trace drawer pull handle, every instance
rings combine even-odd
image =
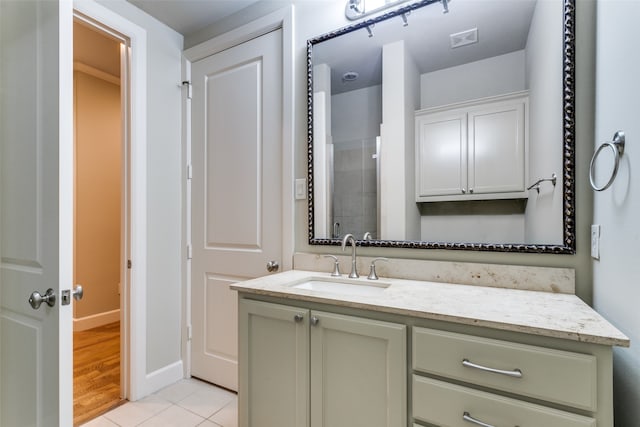
[[[516,369],[509,371],[505,370],[501,370],[480,365],[472,363],[467,359],[463,359],[462,364],[463,366],[480,370],[493,373],[504,375],[515,378],[522,378],[523,375],[521,369]]]
[[[471,416],[468,412],[464,412],[463,415],[463,420],[483,427],[494,427],[493,425],[485,423]]]

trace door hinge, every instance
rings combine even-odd
[[[187,86],[187,97],[189,100],[192,99],[192,85],[190,81],[183,81],[182,84],[183,86]]]
[[[192,164],[188,164],[187,167],[187,180],[191,180],[192,178],[193,172],[192,168]]]
[[[190,260],[192,259],[193,254],[192,245],[190,244],[188,244],[186,250],[187,248],[187,259]]]
[[[127,269],[131,269],[132,268],[132,264],[131,260],[127,260]]]
[[[187,340],[190,341],[192,340],[192,327],[191,325],[187,325]]]

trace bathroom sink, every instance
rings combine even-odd
[[[344,279],[338,279],[334,280],[321,278],[311,278],[294,284],[290,287],[297,289],[348,295],[373,296],[381,294],[391,284],[378,282],[374,283],[367,283],[356,281],[352,281]]]

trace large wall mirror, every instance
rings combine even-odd
[[[336,245],[347,232],[356,236],[359,245],[367,246],[575,254],[574,169],[574,76],[575,0],[451,0],[446,14],[440,0],[425,0],[417,2],[404,2],[391,11],[311,39],[307,42],[308,90],[309,244]]]

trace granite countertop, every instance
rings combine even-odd
[[[368,285],[389,285],[386,289],[371,295],[359,295],[293,288],[295,284],[310,278],[335,280],[327,273],[297,270],[284,272],[234,284],[230,288],[242,293],[264,295],[295,300],[309,301],[422,318],[558,338],[588,343],[628,347],[630,343],[628,338],[605,319],[575,295],[523,290],[386,278],[381,277],[379,281],[368,281],[365,276],[354,281]]]

